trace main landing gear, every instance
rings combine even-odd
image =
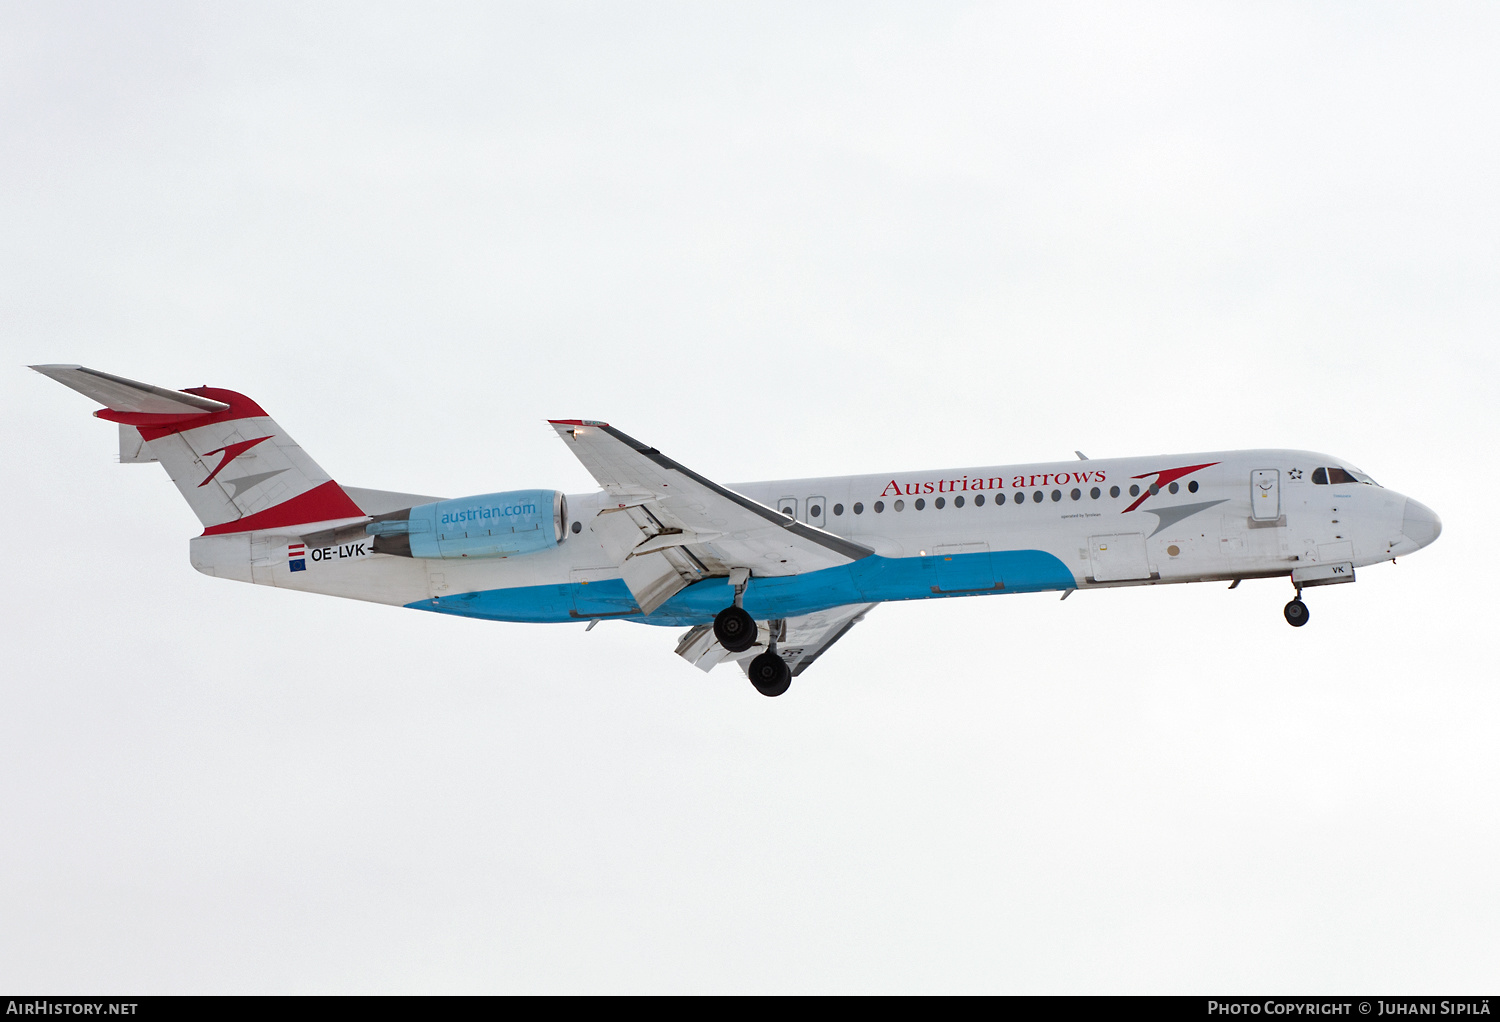
[[[748,569],[736,568],[731,571],[730,581],[734,588],[734,602],[716,615],[713,629],[716,640],[731,653],[745,652],[755,645],[759,632],[757,621],[742,607],[743,595],[750,576]],[[783,621],[769,621],[771,636],[768,650],[755,657],[749,665],[748,674],[753,685],[761,694],[770,697],[778,696],[789,690],[792,674],[790,667],[777,652],[777,639],[783,636]]]
[[[714,624],[714,636],[724,648],[732,653],[744,652],[754,645],[758,637],[758,625],[750,614],[738,606],[729,606],[716,616]],[[750,662],[748,674],[753,685],[763,695],[771,697],[782,695],[790,687],[791,669],[776,651],[776,643],[773,637],[769,650],[757,656]],[[771,622],[774,634],[778,622]]]
[[[734,605],[723,609],[716,617],[714,623],[714,634],[717,641],[727,650],[734,653],[743,652],[755,644],[758,632],[758,627],[753,617],[740,606]]]
[[[790,667],[774,650],[774,643],[772,650],[759,655],[752,660],[748,672],[750,680],[758,692],[767,697],[779,696],[787,691],[790,685],[792,674]]]

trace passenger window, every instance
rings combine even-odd
[[[1038,490],[1033,493],[1032,497],[1033,501],[1039,503],[1043,501],[1044,495],[1041,490]]]
[[[1196,481],[1190,481],[1188,485],[1188,489],[1190,493],[1196,493],[1199,488],[1199,483]]]
[[[1129,489],[1129,496],[1135,497],[1139,495],[1140,491],[1139,485],[1132,484]]]
[[[864,508],[862,502],[856,502],[853,506],[853,511],[855,515],[859,515],[863,513]]]
[[[1168,488],[1170,493],[1175,494],[1179,492],[1179,484],[1175,482],[1170,483]]]
[[[1018,492],[1014,497],[1015,503],[1022,504],[1025,502],[1026,496],[1024,492]]]
[[[1062,498],[1061,491],[1054,489],[1051,493],[1051,498],[1053,502],[1059,502]]]
[[[1099,499],[1101,495],[1101,490],[1097,487],[1093,487],[1090,492],[1090,497],[1095,500]]]
[[[1112,486],[1109,491],[1111,498],[1118,498],[1120,495],[1120,488],[1117,486]]]
[[[1002,492],[998,492],[994,498],[995,504],[997,507],[1006,504],[1006,494]]]
[[[1077,488],[1073,488],[1070,493],[1070,499],[1077,502],[1081,497],[1081,491]]]
[[[985,495],[981,493],[975,496],[974,500],[977,507],[984,505],[985,501]]]
[[[936,509],[942,509],[945,505],[945,498],[939,497],[935,499],[934,505]]]
[[[914,509],[920,511],[925,509],[926,502],[924,498],[918,498],[914,503]],[[899,500],[897,509],[900,510],[899,503]]]
[[[874,511],[878,514],[878,513],[882,513],[884,509],[884,505],[883,501],[877,501],[873,506]]]
[[[960,508],[964,506],[965,502],[965,497],[961,495],[956,497],[954,502],[956,507]]]
[[[835,504],[833,508],[833,512],[835,516],[841,516],[844,512],[844,506],[841,504]]]
[[[897,499],[893,504],[893,510],[897,512],[904,511],[904,500]]]

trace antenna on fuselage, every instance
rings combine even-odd
[[[1075,454],[1077,455],[1078,459],[1084,461],[1089,460],[1087,456],[1082,453],[1081,451],[1075,450]]]

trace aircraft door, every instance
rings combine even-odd
[[[1003,590],[1003,582],[997,577],[987,543],[982,542],[936,545],[930,557],[923,557],[920,562],[924,580],[934,594],[991,592]]]
[[[1090,554],[1092,581],[1103,582],[1148,579],[1152,576],[1143,533],[1130,533],[1096,536],[1090,538]]]
[[[818,496],[808,496],[806,500],[806,517],[805,521],[809,524],[822,529],[825,524],[827,511],[825,498]]]
[[[797,517],[797,499],[794,497],[784,496],[778,500],[777,505],[778,511],[794,519]]]
[[[1252,474],[1251,487],[1252,518],[1257,521],[1275,521],[1280,517],[1279,490],[1279,472],[1275,470],[1254,470]]]

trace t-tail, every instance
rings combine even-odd
[[[38,365],[31,368],[106,406],[94,415],[119,424],[121,463],[160,462],[204,526],[205,537],[365,517],[365,512],[256,402],[236,392],[208,387],[168,390],[75,365]]]

